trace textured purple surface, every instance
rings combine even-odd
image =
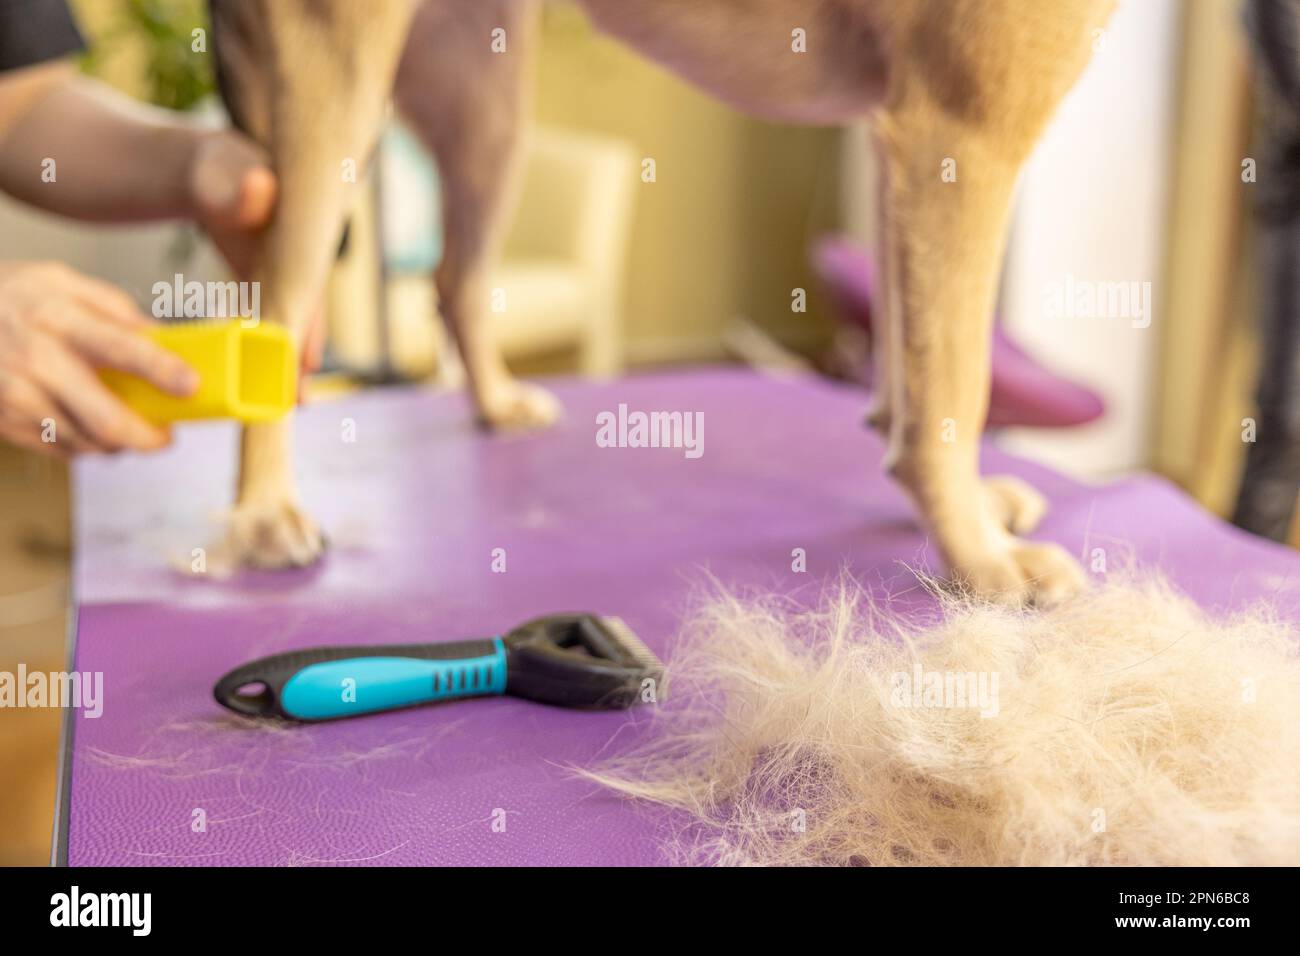
[[[464,400],[407,389],[377,391],[310,408],[299,416],[296,434],[304,501],[334,539],[332,551],[315,570],[217,580],[190,580],[171,568],[212,536],[211,516],[228,505],[234,432],[228,425],[189,426],[163,457],[85,461],[76,472],[77,668],[105,673],[106,710],[100,719],[75,718],[67,858],[76,864],[633,864],[661,862],[656,816],[597,791],[565,769],[620,752],[645,732],[647,714],[568,712],[510,699],[468,701],[321,725],[252,729],[231,719],[210,698],[212,683],[229,668],[260,655],[323,643],[432,641],[490,634],[543,612],[582,608],[621,615],[664,657],[705,567],[727,584],[809,593],[845,565],[863,582],[907,607],[922,601],[902,563],[926,564],[930,553],[902,495],[879,473],[881,443],[861,427],[864,394],[812,380],[775,380],[733,370],[635,377],[608,385],[558,384],[568,414],[560,426],[544,434],[506,438],[475,433]],[[1160,566],[1207,606],[1233,606],[1267,593],[1289,616],[1300,617],[1300,557],[1221,525],[1160,479],[1138,478],[1099,488],[1086,487],[989,449],[986,466],[1032,479],[1055,504],[1041,534],[1079,553],[1094,546]],[[703,411],[705,453],[695,461],[672,449],[601,449],[595,443],[595,415],[624,401],[633,409]],[[806,549],[809,574],[791,573],[791,549]],[[507,573],[491,572],[491,550],[506,549]],[[190,828],[196,808],[206,812],[206,833]],[[344,419],[354,420],[356,442],[343,442]],[[497,812],[505,811],[505,833],[492,829]]]

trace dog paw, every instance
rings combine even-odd
[[[512,380],[489,389],[477,398],[478,420],[486,427],[499,430],[520,430],[545,428],[554,423],[560,416],[562,408],[559,402],[548,390],[532,384]]]
[[[271,500],[243,502],[237,505],[231,515],[226,537],[221,548],[223,559],[236,566],[268,570],[302,567],[314,564],[325,551],[325,539],[315,522],[292,501]]]
[[[1033,531],[1047,512],[1048,505],[1045,498],[1036,490],[1021,479],[1008,475],[986,477],[981,484],[994,520],[1005,529],[1017,535],[1027,534]]]
[[[1046,606],[1058,603],[1086,587],[1086,578],[1078,563],[1061,547],[1053,543],[1031,542],[1008,536],[1005,542],[976,557],[953,563],[952,580],[961,589],[985,599],[1004,604]]]

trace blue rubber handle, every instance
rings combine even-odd
[[[310,664],[295,673],[285,681],[279,693],[279,706],[284,716],[304,720],[332,719],[444,700],[505,693],[507,673],[505,646],[499,637],[493,640],[494,652],[488,655],[445,660],[395,656],[353,657]]]

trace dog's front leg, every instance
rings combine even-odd
[[[988,404],[992,307],[1013,188],[1020,166],[1050,114],[1087,60],[1092,30],[1108,13],[1107,0],[1077,0],[1027,15],[1019,4],[971,3],[968,18],[951,17],[947,4],[930,4],[909,28],[917,35],[918,61],[877,118],[876,134],[882,169],[888,335],[884,336],[890,350],[888,467],[915,501],[955,580],[984,596],[1011,602],[1059,600],[1081,586],[1084,578],[1076,562],[1056,544],[1030,542],[1015,536],[1042,515],[1042,499],[1022,482],[979,478],[979,447]],[[974,72],[959,76],[955,64],[976,64]]]
[[[260,72],[260,84],[247,76],[241,86],[247,96],[260,98],[260,102],[245,102],[243,111],[270,152],[280,189],[276,214],[266,234],[257,278],[262,287],[262,310],[266,319],[288,325],[301,348],[309,315],[318,301],[338,242],[346,207],[369,158],[387,112],[387,101],[413,7],[407,0],[362,4],[346,0],[254,0],[239,11],[244,35],[252,39],[254,55],[244,65]],[[239,564],[270,568],[306,565],[322,552],[323,539],[314,522],[302,511],[295,486],[290,444],[291,421],[246,427],[242,438],[238,493],[227,544]]]
[[[1056,545],[1026,542],[1014,536],[981,480],[978,467],[979,444],[988,403],[991,301],[1016,166],[1002,157],[976,150],[962,140],[927,143],[897,129],[881,133],[888,201],[885,226],[890,235],[887,321],[894,323],[887,338],[891,348],[888,467],[912,497],[956,581],[983,595],[1012,602],[1063,597],[1078,585],[1082,575],[1070,557]],[[938,170],[947,150],[961,156],[957,183],[941,183]]]

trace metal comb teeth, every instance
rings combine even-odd
[[[662,682],[665,665],[658,657],[632,630],[621,618],[610,616],[602,616],[601,620],[605,627],[618,639],[621,644],[646,670],[646,676],[652,677],[657,682]]]

